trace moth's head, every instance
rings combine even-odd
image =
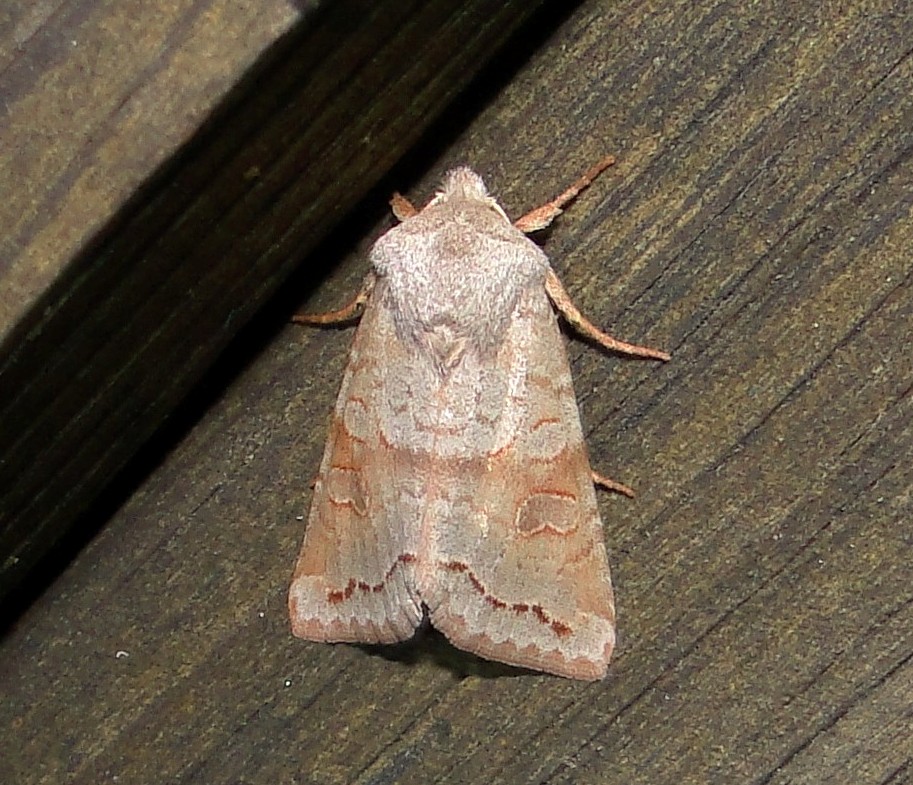
[[[509,222],[508,217],[494,198],[490,196],[484,183],[480,176],[467,167],[460,167],[448,171],[443,180],[442,187],[428,204],[429,207],[435,205],[451,201],[472,201],[480,203],[494,210]]]

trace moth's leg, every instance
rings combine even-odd
[[[667,361],[671,359],[669,354],[660,350],[640,346],[621,341],[601,331],[587,319],[577,308],[553,270],[549,269],[547,274],[545,286],[547,294],[556,308],[570,325],[579,333],[593,340],[605,348],[631,356],[649,358]]]
[[[631,498],[635,497],[634,491],[628,486],[624,485],[596,472],[591,470],[592,478],[594,484],[610,491],[622,494]]]
[[[375,284],[375,276],[373,271],[366,276],[360,289],[352,301],[338,310],[314,314],[298,314],[292,317],[292,323],[307,325],[334,325],[350,321],[359,316],[361,311],[368,300]]]
[[[394,192],[390,200],[390,204],[393,214],[400,222],[419,214],[419,210],[405,197],[398,192]]]
[[[525,234],[546,228],[562,211],[562,208],[575,198],[579,193],[590,185],[596,177],[606,169],[614,164],[616,160],[613,155],[608,155],[588,170],[576,181],[555,199],[529,212],[515,221],[514,226]]]

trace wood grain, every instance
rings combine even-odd
[[[302,2],[300,12],[286,0],[244,5],[224,0],[160,3],[98,2],[38,6],[14,13],[3,28],[7,67],[1,76],[7,123],[0,130],[0,145],[11,163],[0,175],[4,197],[0,212],[0,600],[10,592],[159,426],[230,341],[335,224],[394,164],[538,3],[436,0],[430,3]]]
[[[618,603],[619,646],[607,680],[594,685],[495,669],[464,659],[432,639],[403,652],[304,643],[291,638],[284,597],[345,355],[348,334],[289,327],[267,344],[1,643],[2,781],[274,783],[902,783],[913,777],[913,589],[909,567],[913,553],[913,354],[908,346],[913,307],[913,67],[910,6],[885,0],[852,4],[611,3],[595,0],[581,4],[453,142],[424,164],[422,182],[398,184],[420,203],[449,166],[466,162],[480,172],[510,215],[541,203],[588,163],[611,151],[620,158],[614,174],[587,192],[544,238],[546,251],[581,309],[614,335],[672,350],[666,366],[603,357],[576,342],[569,346],[593,466],[637,489],[638,499],[600,498]],[[357,288],[366,260],[352,253],[305,306],[311,311],[340,306]],[[384,221],[358,241],[363,248],[390,223]]]

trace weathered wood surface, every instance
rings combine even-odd
[[[346,212],[384,175],[539,3],[489,0],[414,2],[339,0],[320,4],[279,0],[246,4],[225,0],[95,2],[73,4],[23,3],[0,26],[0,87],[5,123],[0,126],[0,149],[8,166],[0,168],[0,476],[0,601],[64,534],[78,515],[163,421],[225,346]]]
[[[638,499],[601,498],[619,605],[620,645],[608,679],[593,686],[479,665],[432,641],[400,654],[304,643],[289,636],[285,595],[349,335],[288,327],[272,337],[1,643],[0,777],[4,782],[407,783],[897,783],[913,781],[913,461],[913,358],[909,337],[913,306],[913,57],[909,56],[913,13],[905,3],[794,4],[612,3],[583,3],[438,158],[424,162],[421,182],[400,184],[421,201],[447,166],[470,161],[513,215],[544,200],[604,151],[616,151],[621,163],[556,224],[544,244],[581,308],[619,336],[671,349],[675,357],[666,367],[605,356],[577,341],[570,344],[577,391],[595,466],[638,489]],[[357,247],[304,307],[317,310],[343,303],[365,270],[362,251],[390,220],[367,230],[352,222]]]

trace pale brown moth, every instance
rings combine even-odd
[[[448,172],[441,189],[421,211],[397,193],[390,203],[400,223],[381,237],[369,252],[373,268],[356,298],[338,312],[294,317],[301,324],[332,324],[351,319],[364,309],[352,346],[315,487],[306,532],[288,597],[293,634],[308,640],[386,644],[409,639],[426,616],[455,646],[493,660],[578,679],[603,678],[615,642],[615,610],[603,534],[593,482],[630,495],[629,489],[590,471],[567,356],[553,307],[579,332],[612,351],[667,361],[667,353],[621,342],[598,330],[574,306],[541,249],[523,234],[545,228],[578,193],[615,160],[609,156],[591,169],[560,196],[512,224],[476,173],[465,167]]]

